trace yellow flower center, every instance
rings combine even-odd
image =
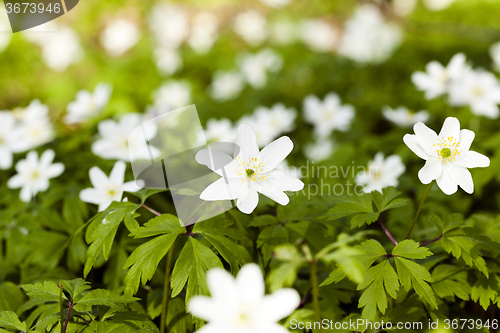
[[[483,87],[477,86],[472,89],[472,94],[477,97],[478,97],[482,96],[484,92],[482,88]]]
[[[239,162],[239,168],[235,169],[236,173],[241,177],[241,181],[245,183],[258,181],[263,180],[267,180],[268,175],[263,175],[261,174],[263,170],[264,166],[263,162],[258,162],[257,158],[250,158],[246,161],[242,160],[240,156],[235,159]]]
[[[436,139],[437,143],[432,145],[437,149],[435,151],[439,159],[447,164],[450,161],[455,161],[457,156],[460,155],[460,143],[453,137],[449,137],[447,138],[440,138]]]

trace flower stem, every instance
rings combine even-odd
[[[431,189],[435,182],[435,180],[433,180],[429,185],[421,201],[416,213],[409,231],[405,239],[409,239],[413,230],[420,213],[423,205]]]
[[[425,246],[434,242],[441,240],[442,236],[442,235],[436,238],[425,242],[421,244],[420,243],[420,247]]]
[[[72,302],[70,302],[68,310],[64,324],[63,328],[62,329],[62,333],[66,333],[68,322],[69,324],[69,320],[71,313],[72,309],[74,305]]]
[[[161,216],[161,213],[160,213],[153,209],[149,207],[144,204],[141,206],[146,209],[152,213],[157,216]]]
[[[62,293],[63,295],[63,289],[62,284],[59,284],[59,296],[60,314],[60,318],[61,332],[63,332],[64,320],[64,311]]]
[[[167,324],[167,320],[168,308],[170,296],[170,283],[171,269],[173,258],[173,253],[175,246],[175,241],[171,247],[168,253],[165,273],[164,286],[162,303],[161,324],[161,333],[165,333],[165,331]]]
[[[393,244],[395,246],[399,243],[396,240],[389,231],[379,217],[378,221],[380,224],[382,228],[386,234]]]
[[[314,308],[315,315],[318,322],[321,322],[321,312],[319,302],[319,286],[317,276],[316,264],[316,260],[313,260],[309,262],[310,266],[311,280],[312,288],[312,292]],[[321,325],[320,330],[320,332],[323,332],[323,329]]]

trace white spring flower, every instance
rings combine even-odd
[[[160,45],[154,49],[154,59],[158,70],[161,74],[170,75],[175,73],[183,67],[183,61],[181,55],[178,49]]]
[[[367,170],[358,173],[355,180],[356,184],[364,186],[365,194],[374,191],[378,191],[382,193],[382,189],[391,186],[397,187],[399,183],[398,179],[405,171],[405,167],[399,155],[392,155],[384,159],[384,154],[380,152],[375,155],[374,160],[369,162]]]
[[[273,22],[270,27],[270,38],[273,43],[280,45],[288,45],[296,41],[299,36],[299,28],[297,24],[289,20],[285,19],[281,19]]]
[[[347,22],[341,39],[338,53],[357,62],[363,64],[372,63],[377,64],[382,63],[389,59],[402,42],[402,33],[400,27],[393,23],[385,22],[384,18],[376,6],[371,4],[366,4],[359,7],[353,16]]]
[[[418,90],[425,92],[425,98],[429,100],[439,97],[450,92],[450,88],[456,83],[460,81],[463,77],[471,68],[467,65],[465,56],[463,53],[459,53],[454,55],[447,66],[445,67],[437,61],[432,61],[426,65],[426,72],[417,72],[413,73],[411,78]]]
[[[312,50],[316,52],[333,52],[338,41],[339,37],[338,31],[325,21],[318,19],[314,20],[306,20],[301,23],[300,28],[300,34],[303,42]]]
[[[106,52],[112,57],[117,57],[123,54],[135,46],[141,37],[141,33],[136,23],[132,21],[123,19],[117,19],[107,24],[106,28],[103,31],[100,36],[101,45],[105,48]]]
[[[231,274],[220,268],[211,269],[207,274],[207,280],[210,291],[212,297],[200,296],[193,297],[188,304],[189,313],[207,321],[209,323],[196,332],[200,333],[285,333],[289,331],[276,322],[290,315],[300,305],[300,295],[293,289],[281,289],[270,295],[265,296],[265,285],[261,269],[255,264],[247,264],[241,268],[236,279]]]
[[[403,127],[412,127],[415,123],[420,122],[425,122],[429,119],[430,115],[426,110],[422,110],[417,112],[414,112],[403,106],[400,106],[394,109],[388,106],[384,106],[382,109],[382,113],[385,118],[398,126]]]
[[[295,127],[295,120],[297,116],[297,111],[293,108],[288,108],[282,103],[276,103],[270,108],[262,106],[256,108],[253,114],[242,117],[239,121],[240,124],[245,123],[250,124],[253,128],[255,132],[258,146],[262,147],[268,144],[277,137],[283,133],[291,132]]]
[[[147,149],[142,142],[129,141],[129,136],[133,130],[140,126],[143,127],[145,139],[149,141],[155,137],[157,133],[157,126],[152,122],[147,122],[142,124],[142,117],[138,114],[130,113],[122,116],[118,122],[110,119],[102,121],[98,124],[99,135],[99,139],[92,144],[92,152],[99,157],[106,159],[115,159],[130,162],[137,160],[150,160],[150,152],[153,159],[159,156],[160,152],[156,147],[149,145],[150,150]]]
[[[215,72],[213,76],[212,82],[208,90],[208,92],[211,98],[219,102],[223,102],[236,99],[241,93],[245,86],[245,81],[243,76],[240,72],[232,70],[230,71],[220,71]]]
[[[423,2],[427,8],[428,9],[432,11],[438,11],[443,10],[449,7],[455,0],[423,0]]]
[[[21,188],[20,195],[21,201],[28,202],[38,194],[36,193],[46,191],[49,187],[49,180],[59,176],[64,172],[64,165],[61,163],[52,163],[54,159],[55,155],[54,151],[49,149],[44,152],[38,160],[38,153],[35,151],[31,151],[27,154],[26,159],[20,160],[15,167],[17,174],[8,180],[7,185],[9,188],[14,189]]]
[[[206,141],[213,142],[234,142],[236,138],[236,130],[233,126],[232,122],[228,118],[224,118],[220,119],[211,118],[206,121],[206,129],[204,130],[204,134]]]
[[[280,71],[283,65],[283,58],[276,52],[271,49],[264,49],[253,55],[251,54],[247,54],[241,57],[239,63],[240,69],[246,80],[254,89],[261,89],[267,85],[267,76],[268,72],[274,73]]]
[[[315,142],[306,144],[303,149],[303,152],[307,159],[316,162],[320,162],[329,158],[332,154],[336,146],[333,140],[328,139],[324,138],[318,138]]]
[[[275,8],[280,8],[286,6],[291,3],[291,0],[260,0],[262,3],[270,7]]]
[[[235,32],[239,35],[251,46],[257,46],[261,44],[266,39],[268,34],[267,27],[267,22],[265,17],[255,10],[250,10],[240,13],[236,17],[233,23],[233,27]]]
[[[348,130],[355,115],[355,110],[353,106],[349,104],[342,105],[340,97],[335,93],[332,92],[326,95],[322,102],[316,95],[310,95],[306,96],[303,103],[304,113],[304,117],[306,121],[314,125],[314,130],[316,135],[323,138],[328,136],[335,130],[344,131]]]
[[[193,23],[188,41],[188,43],[195,52],[199,54],[205,54],[210,51],[218,36],[218,20],[217,16],[211,13],[207,12],[203,12],[196,15],[193,19]]]
[[[10,111],[0,111],[0,169],[8,169],[12,167],[13,161],[13,153],[18,152],[22,149],[19,145],[22,135],[21,131],[19,129],[16,124],[16,120]]]
[[[498,104],[500,104],[500,85],[495,75],[489,72],[483,71],[469,71],[460,81],[453,84],[450,90],[450,103],[453,105],[469,105],[473,114],[484,116],[488,118],[495,119],[499,117],[499,111]]]
[[[468,168],[482,167],[486,167],[490,165],[489,158],[474,151],[469,150],[475,136],[474,132],[466,129],[460,130],[460,124],[457,118],[447,117],[439,134],[439,135],[422,123],[418,123],[414,125],[414,129],[415,135],[406,134],[403,139],[406,145],[418,156],[426,161],[425,166],[419,171],[418,176],[420,180],[423,184],[428,184],[435,179],[439,187],[445,194],[450,195],[456,192],[459,186],[466,192],[470,194],[474,192],[474,187],[473,180]]]
[[[18,146],[21,151],[29,150],[49,142],[54,139],[55,133],[49,117],[49,107],[43,104],[39,100],[35,99],[25,108],[17,108],[13,110],[13,115],[18,120],[17,124],[20,134]]]
[[[122,197],[124,191],[131,192],[137,192],[140,188],[135,181],[124,182],[126,168],[126,164],[122,161],[117,161],[114,165],[110,173],[109,177],[97,166],[92,167],[89,172],[90,180],[94,188],[86,188],[80,192],[80,198],[82,201],[94,204],[99,205],[98,210],[101,211],[105,210],[113,201],[121,201]]]
[[[496,71],[500,71],[500,42],[498,42],[496,43],[491,45],[489,49],[489,53],[493,61],[493,66],[495,70]]]
[[[288,176],[275,168],[288,156],[293,149],[293,142],[287,137],[281,137],[264,148],[259,152],[255,132],[249,124],[242,124],[238,127],[235,154],[235,159],[224,167],[226,177],[221,178],[207,187],[200,195],[201,200],[213,201],[237,199],[237,206],[240,211],[246,214],[252,213],[257,206],[259,199],[258,192],[282,205],[288,204],[289,198],[283,191],[300,191],[304,185],[300,180]],[[213,170],[218,174],[222,176],[222,170]]]
[[[161,112],[165,112],[187,106],[191,103],[191,88],[190,84],[186,81],[180,81],[170,80],[161,85],[161,86],[152,93],[152,97],[154,101],[154,107]]]
[[[157,43],[172,49],[178,48],[185,40],[187,38],[189,31],[188,17],[184,9],[180,6],[173,5],[168,3],[161,3],[154,6],[151,12],[149,22],[150,29],[152,31]]]
[[[77,93],[76,99],[68,104],[67,109],[68,113],[65,115],[64,120],[66,124],[74,124],[83,122],[99,114],[108,103],[112,90],[112,86],[104,83],[99,83],[92,93],[86,90],[82,90]]]

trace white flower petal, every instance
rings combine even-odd
[[[255,132],[251,126],[247,124],[243,123],[238,127],[237,134],[236,144],[234,156],[242,156],[243,161],[247,161],[248,158],[252,158],[257,156],[259,152],[257,144],[257,141]],[[239,154],[238,154],[236,150],[239,150]]]
[[[420,180],[423,184],[428,184],[433,180],[437,179],[441,175],[442,171],[442,165],[443,163],[437,158],[434,158],[427,160],[424,166],[420,170],[419,169],[418,176]]]
[[[102,191],[97,190],[93,188],[86,188],[80,192],[79,196],[82,201],[94,204],[100,204],[108,199],[105,196]]]
[[[289,137],[283,136],[276,140],[271,143],[264,148],[262,150],[257,157],[258,161],[263,162],[264,166],[262,172],[266,173],[272,170],[286,158],[290,153],[293,149],[293,144]]]
[[[29,202],[35,194],[32,188],[29,184],[27,184],[23,186],[20,192],[20,199],[24,202]]]
[[[272,186],[264,186],[264,184],[258,183],[256,182],[254,185],[257,191],[262,194],[281,205],[287,205],[290,201],[287,195],[282,191]]]
[[[265,296],[264,300],[260,308],[260,317],[262,321],[276,322],[288,316],[293,313],[295,309],[300,305],[301,299],[299,294],[296,290],[292,289],[280,289],[271,295]]]
[[[89,172],[90,180],[92,184],[95,188],[102,188],[106,186],[109,182],[108,178],[104,172],[103,172],[99,167],[95,166],[91,168]]]
[[[248,305],[253,306],[259,306],[263,299],[265,294],[265,288],[262,271],[258,265],[254,264],[247,264],[241,268],[236,279],[236,282],[238,290],[243,302]]]
[[[463,190],[469,194],[472,194],[474,190],[474,185],[471,173],[469,171],[467,168],[455,165],[456,164],[449,163],[446,168],[450,176]]]
[[[219,179],[207,187],[200,195],[200,199],[208,201],[221,200],[232,200],[237,198],[237,188],[241,180],[236,178],[232,178],[228,179],[228,183],[227,185],[223,177]]]
[[[420,145],[416,135],[408,134],[406,134],[403,138],[404,143],[419,157],[427,161],[430,157]]]
[[[208,321],[214,320],[213,302],[210,298],[203,296],[195,296],[189,301],[188,306],[188,311],[194,316],[202,319]]]
[[[8,188],[12,189],[16,189],[21,188],[24,184],[24,179],[18,174],[16,174],[8,180],[7,184]]]
[[[40,165],[45,166],[46,166],[50,165],[53,161],[55,156],[55,152],[51,149],[49,149],[42,153],[42,154],[40,158]]]
[[[468,151],[461,154],[459,160],[458,158],[456,164],[463,167],[469,168],[484,167],[488,167],[490,164],[490,159],[486,156],[482,154],[478,153],[474,151]]]
[[[49,166],[51,167],[48,168],[46,176],[49,178],[54,178],[59,176],[64,172],[65,168],[64,164],[60,163],[56,163]]]
[[[114,165],[109,177],[109,180],[115,184],[115,185],[119,185],[123,184],[126,168],[126,164],[122,161],[117,161]]]
[[[129,181],[131,182],[127,182],[122,185],[121,188],[122,191],[132,192],[136,192],[142,189],[142,187],[137,184],[136,181]]]
[[[460,151],[465,152],[469,150],[472,143],[475,137],[475,133],[473,131],[465,129],[460,130],[459,144],[460,142]]]
[[[443,168],[443,172],[442,172],[441,176],[436,179],[438,187],[442,190],[445,194],[450,195],[454,193],[458,190],[458,185],[451,177],[445,165]]]
[[[251,214],[257,206],[258,202],[258,193],[253,187],[247,186],[242,186],[239,188],[248,188],[247,193],[244,197],[239,195],[238,196],[237,206],[240,211],[246,214]]]
[[[417,138],[419,145],[428,155],[433,156],[435,149],[433,145],[437,140],[437,134],[433,130],[429,128],[422,122],[417,122],[413,128]]]
[[[233,303],[237,299],[238,295],[237,285],[235,280],[232,275],[223,269],[219,268],[215,268],[210,270],[207,274],[207,282],[211,293],[212,299],[219,301],[223,301]]]
[[[445,138],[452,137],[456,139],[458,139],[460,135],[460,124],[458,119],[454,117],[449,117],[445,119],[443,126],[439,134],[440,139],[441,138]]]

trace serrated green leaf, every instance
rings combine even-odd
[[[359,256],[359,260],[364,263],[368,267],[372,265],[375,261],[382,256],[387,255],[387,252],[379,242],[373,239],[363,241],[359,246],[365,253]]]
[[[437,296],[443,298],[456,296],[467,301],[471,292],[471,287],[467,280],[467,271],[455,266],[443,264],[435,267],[432,273],[432,277],[435,282],[431,284],[432,287]]]
[[[471,292],[471,298],[474,302],[478,302],[485,311],[487,310],[491,302],[495,302],[498,296],[500,296],[500,276],[492,274],[489,278],[483,276],[479,276],[479,277],[472,287]]]
[[[379,213],[387,210],[402,207],[409,204],[410,200],[401,198],[395,199],[402,193],[398,191],[393,187],[388,187],[383,189],[381,194],[379,191],[374,191],[370,193]]]
[[[403,257],[395,257],[395,261],[400,282],[407,292],[413,287],[416,293],[430,305],[437,309],[437,305],[433,290],[429,285],[428,282],[435,282],[427,269],[421,265]]]
[[[387,293],[396,300],[399,283],[398,276],[391,265],[388,260],[384,260],[384,261],[374,266],[370,267],[365,275],[362,283],[358,285],[357,289],[360,290],[365,289],[359,300],[358,308],[364,307],[363,312],[363,316],[368,319],[371,320],[375,319],[377,307],[382,314],[386,312],[388,305]]]
[[[148,198],[153,195],[167,191],[169,190],[167,189],[142,189],[142,190],[135,192],[126,192],[129,194],[133,195],[137,197],[141,200],[141,205],[144,204],[147,199]]]
[[[0,284],[0,311],[5,310],[17,311],[19,307],[23,305],[25,298],[24,294],[21,290],[17,285],[13,283],[8,281],[4,281],[4,282]]]
[[[423,259],[428,257],[433,254],[428,248],[424,247],[420,247],[419,243],[409,239],[407,239],[397,244],[392,251],[392,255],[406,258],[411,259]]]
[[[262,215],[254,218],[250,224],[249,227],[267,227],[273,225],[280,224],[279,220],[275,216],[271,215]]]
[[[64,290],[66,290],[70,295],[72,300],[74,300],[83,292],[91,288],[90,283],[80,278],[76,278],[78,279],[68,280],[64,280],[60,282],[63,286]]]
[[[82,305],[102,305],[111,307],[115,307],[119,305],[134,302],[141,299],[124,295],[120,295],[111,291],[103,289],[97,289],[89,292],[76,303]]]
[[[0,327],[7,329],[15,330],[19,330],[25,332],[27,331],[26,324],[21,322],[15,312],[11,311],[0,311]]]
[[[347,276],[343,269],[339,267],[332,271],[329,275],[320,285],[320,287],[330,285],[333,283],[337,283],[344,279]]]
[[[449,231],[442,236],[441,243],[445,251],[452,254],[456,259],[463,258],[464,262],[471,267],[475,267],[487,277],[490,276],[489,275],[485,260],[480,255],[478,245],[481,241],[474,236],[466,233],[461,229],[455,229],[457,230]]]
[[[59,287],[55,282],[51,281],[44,281],[43,283],[27,284],[20,286],[26,292],[29,297],[50,302],[59,302]],[[63,293],[63,299],[67,300],[66,296]]]
[[[187,282],[186,302],[195,295],[207,295],[209,292],[206,277],[206,272],[213,268],[223,268],[221,261],[210,249],[199,241],[192,237],[189,237],[176,262],[173,270],[171,282],[172,288],[172,297],[176,297],[183,289]]]
[[[186,233],[186,229],[180,220],[176,216],[169,214],[161,214],[163,215],[154,218],[145,223],[144,226],[137,229],[129,235],[135,238],[142,238],[155,236],[165,234],[178,234]]]
[[[261,249],[264,259],[264,263],[267,265],[271,259],[272,253],[275,247],[289,242],[289,237],[290,237],[288,229],[280,224],[266,228],[260,232],[257,241],[257,246]]]

